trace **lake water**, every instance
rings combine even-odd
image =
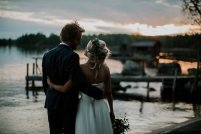
[[[34,56],[42,56],[44,52],[27,52],[15,47],[0,47],[0,125],[0,133],[3,134],[44,134],[49,134],[47,116],[46,109],[44,109],[44,103],[45,97],[43,92],[39,92],[37,100],[30,95],[30,99],[26,99],[25,89],[25,85],[26,65],[28,62],[31,66],[34,61],[32,58]],[[143,111],[139,113],[141,102],[135,100],[131,101],[114,100],[114,110],[117,117],[126,115],[130,124],[130,128],[128,134],[141,134],[149,132],[156,129],[171,125],[177,123],[185,121],[194,116],[191,105],[182,103],[176,104],[176,110],[174,111],[171,110],[172,104],[170,103],[159,103],[161,102],[153,103],[143,103]],[[128,89],[128,92],[146,93],[145,87],[147,83],[122,83],[122,86],[131,85],[131,88]],[[106,61],[109,66],[112,73],[118,73],[122,70],[122,65],[119,61],[111,60]],[[159,96],[161,83],[150,83],[150,87],[156,88],[156,91],[151,93],[151,95]],[[87,60],[81,54],[81,64]]]

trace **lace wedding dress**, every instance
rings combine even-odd
[[[83,93],[81,93],[81,98],[79,104],[77,113],[76,120],[75,134],[113,134],[113,130],[109,113],[109,106],[106,100],[106,99],[99,100],[95,100],[94,98],[88,96]],[[103,83],[98,83],[100,84],[92,84],[97,86],[102,89],[103,89]]]

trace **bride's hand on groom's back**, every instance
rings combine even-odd
[[[50,79],[47,75],[47,83],[51,88],[52,86],[52,84]]]
[[[51,82],[49,78],[48,76],[47,79],[48,86],[49,84],[50,86]]]
[[[105,94],[103,92],[102,94],[95,97],[95,99],[100,100],[105,98]]]
[[[94,94],[93,98],[97,100],[100,100],[105,98],[105,91],[104,93],[101,89],[97,88],[95,88],[97,89],[92,91],[96,91],[92,94]]]

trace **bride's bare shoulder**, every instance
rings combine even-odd
[[[109,73],[110,75],[110,70],[107,64],[104,63],[103,66],[104,72],[108,74]]]
[[[103,65],[103,68],[109,70],[109,68],[107,64],[105,62]]]

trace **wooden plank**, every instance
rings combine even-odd
[[[147,81],[152,82],[162,82],[163,79],[174,79],[175,76],[130,76],[114,75],[116,76],[111,76],[112,81],[117,82],[121,81],[134,82],[149,82]],[[26,79],[30,81],[33,80],[42,81],[42,75],[28,75],[30,76],[26,76]],[[177,79],[190,79],[195,78],[195,76],[177,76]]]
[[[174,79],[174,76],[126,76],[118,75],[120,76],[116,75],[118,76],[114,75],[116,76],[111,76],[112,81],[117,82],[121,81],[134,82],[149,82],[147,81],[152,82],[162,82],[163,79]],[[190,79],[194,78],[194,76],[177,76],[177,79]]]
[[[150,96],[149,100],[147,100],[147,97],[143,95],[132,93],[125,93],[113,92],[113,97],[114,99],[123,100],[138,100],[144,102],[159,102],[160,101],[160,97],[154,97]]]
[[[33,80],[38,81],[42,81],[42,75],[28,75],[30,76],[26,76],[26,80],[30,81]]]

